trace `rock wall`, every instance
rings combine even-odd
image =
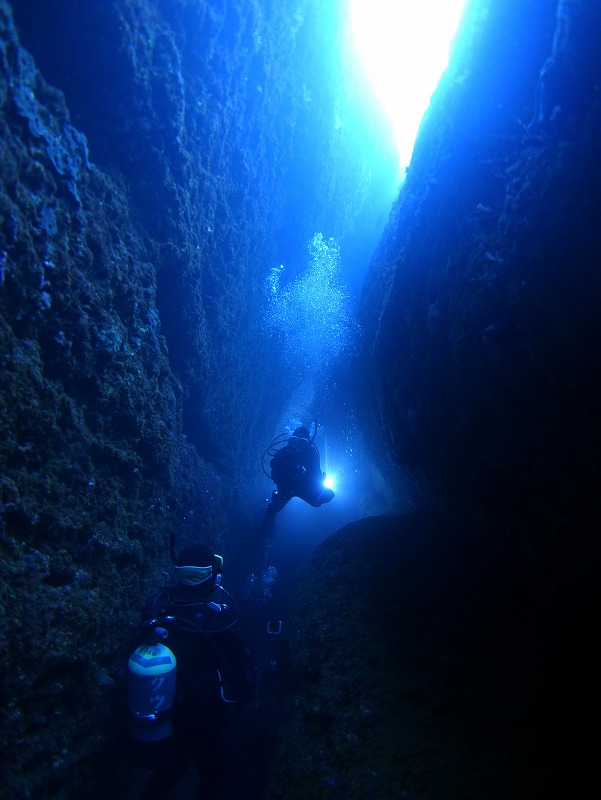
[[[596,409],[600,406],[600,274],[596,266],[601,246],[599,225],[601,172],[597,139],[601,121],[601,66],[596,45],[601,16],[595,2],[471,2],[468,25],[456,45],[455,56],[423,122],[414,157],[389,226],[372,263],[363,298],[366,345],[362,375],[372,414],[395,460],[423,474],[450,505],[502,527],[508,535],[531,537],[539,545],[562,540],[570,531],[580,539],[592,533],[598,519],[599,429]]]
[[[375,458],[392,457],[401,477],[422,487],[423,509],[404,517],[366,519],[345,527],[318,548],[301,579],[286,633],[290,659],[290,705],[266,796],[275,800],[302,798],[533,798],[594,797],[596,789],[594,721],[597,717],[595,638],[601,612],[598,594],[601,371],[601,227],[601,167],[598,142],[601,125],[601,12],[594,0],[508,0],[502,3],[472,0],[448,70],[424,118],[408,174],[372,262],[362,297],[361,320],[365,334],[358,388],[365,434],[371,431]]]
[[[106,170],[123,175],[142,225],[154,242],[162,332],[168,341],[170,364],[183,381],[186,434],[202,456],[245,486],[256,469],[256,454],[264,440],[265,415],[274,412],[286,392],[286,374],[260,323],[265,283],[270,268],[284,262],[293,275],[306,253],[306,244],[317,230],[337,238],[341,246],[376,213],[383,174],[373,167],[373,178],[357,183],[357,175],[365,174],[365,155],[355,152],[346,127],[334,127],[342,88],[337,2],[326,7],[313,0],[292,3],[118,0],[86,7],[75,0],[60,0],[50,8],[43,0],[28,0],[14,8],[20,32],[48,79],[65,93],[75,124],[85,132],[93,161]]]
[[[0,471],[2,512],[0,516],[0,645],[3,656],[1,746],[3,793],[12,798],[103,796],[107,790],[126,793],[118,752],[124,727],[123,668],[135,641],[138,610],[168,565],[168,534],[175,530],[179,544],[202,537],[218,548],[247,530],[231,530],[234,513],[250,525],[252,483],[289,386],[276,346],[265,334],[261,318],[265,278],[283,258],[297,259],[327,216],[330,234],[343,243],[376,212],[379,186],[335,118],[335,99],[342,83],[336,38],[337,8],[312,0],[290,3],[113,0],[101,3],[24,1],[0,4],[1,193],[0,198]],[[365,176],[355,191],[356,174]]]
[[[124,182],[100,172],[90,162],[86,139],[72,126],[62,95],[44,81],[29,54],[19,46],[7,6],[0,8],[1,41],[2,189],[0,198],[1,250],[0,478],[1,482],[0,641],[3,657],[1,742],[4,793],[8,797],[32,797],[38,791],[58,792],[68,773],[77,786],[76,764],[96,752],[105,738],[122,671],[124,650],[143,599],[156,584],[160,565],[165,562],[168,531],[192,508],[207,535],[218,543],[225,527],[219,477],[188,445],[182,433],[182,389],[169,364],[157,308],[154,254],[134,217]]]
[[[575,585],[560,567],[521,558],[500,548],[463,521],[446,514],[422,510],[403,516],[365,518],[345,527],[319,546],[299,583],[293,611],[284,623],[291,668],[288,676],[289,708],[265,797],[271,800],[338,798],[349,800],[377,797],[383,800],[442,800],[446,798],[539,800],[595,796],[596,740],[594,725],[600,706],[595,700],[596,671],[590,632],[597,627],[596,568],[583,568]]]

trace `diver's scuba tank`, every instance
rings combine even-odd
[[[128,662],[128,703],[130,711],[129,732],[133,739],[142,742],[155,742],[164,740],[173,733],[173,724],[171,711],[175,694],[177,661],[173,652],[165,644],[157,643],[143,643],[131,655]]]

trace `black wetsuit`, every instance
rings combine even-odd
[[[243,639],[237,615],[224,590],[217,587],[207,600],[199,600],[171,589],[156,596],[142,615],[156,626],[164,627],[169,633],[165,642],[177,658],[177,684],[174,708],[174,732],[169,739],[147,749],[146,757],[151,759],[153,770],[139,800],[165,800],[193,762],[198,772],[197,800],[217,800],[222,797],[225,768],[224,730],[235,710],[251,693],[254,682],[254,665]]]
[[[286,446],[277,451],[270,462],[271,476],[277,486],[277,490],[272,496],[270,505],[272,513],[279,511],[287,504],[292,497],[296,496],[314,507],[318,507],[334,498],[334,491],[323,486],[325,475],[321,470],[319,453],[316,447],[306,439],[292,436]]]

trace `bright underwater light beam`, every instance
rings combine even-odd
[[[399,153],[401,175],[410,162],[419,125],[442,74],[448,65],[450,45],[458,26],[465,0],[349,0],[351,30],[359,55],[377,98],[391,122]]]

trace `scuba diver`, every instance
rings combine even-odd
[[[307,428],[303,427],[297,428],[290,437],[285,440],[286,434],[282,434],[274,439],[263,455],[263,471],[276,485],[266,509],[261,528],[264,532],[268,528],[276,513],[282,510],[293,497],[298,497],[313,507],[318,507],[331,501],[335,495],[331,489],[324,486],[325,474],[321,469],[319,452],[314,442],[317,429],[317,423],[312,438]],[[269,464],[270,472],[264,466],[266,457],[270,458]]]
[[[215,800],[222,797],[226,755],[224,731],[236,708],[249,698],[255,685],[255,666],[243,638],[237,609],[232,597],[220,584],[221,558],[203,543],[185,547],[175,559],[172,540],[172,559],[174,563],[174,580],[154,596],[142,613],[143,644],[134,651],[128,663],[128,700],[131,714],[129,730],[134,760],[138,766],[153,770],[140,796],[140,800],[165,800],[193,762],[199,774],[197,800]]]

